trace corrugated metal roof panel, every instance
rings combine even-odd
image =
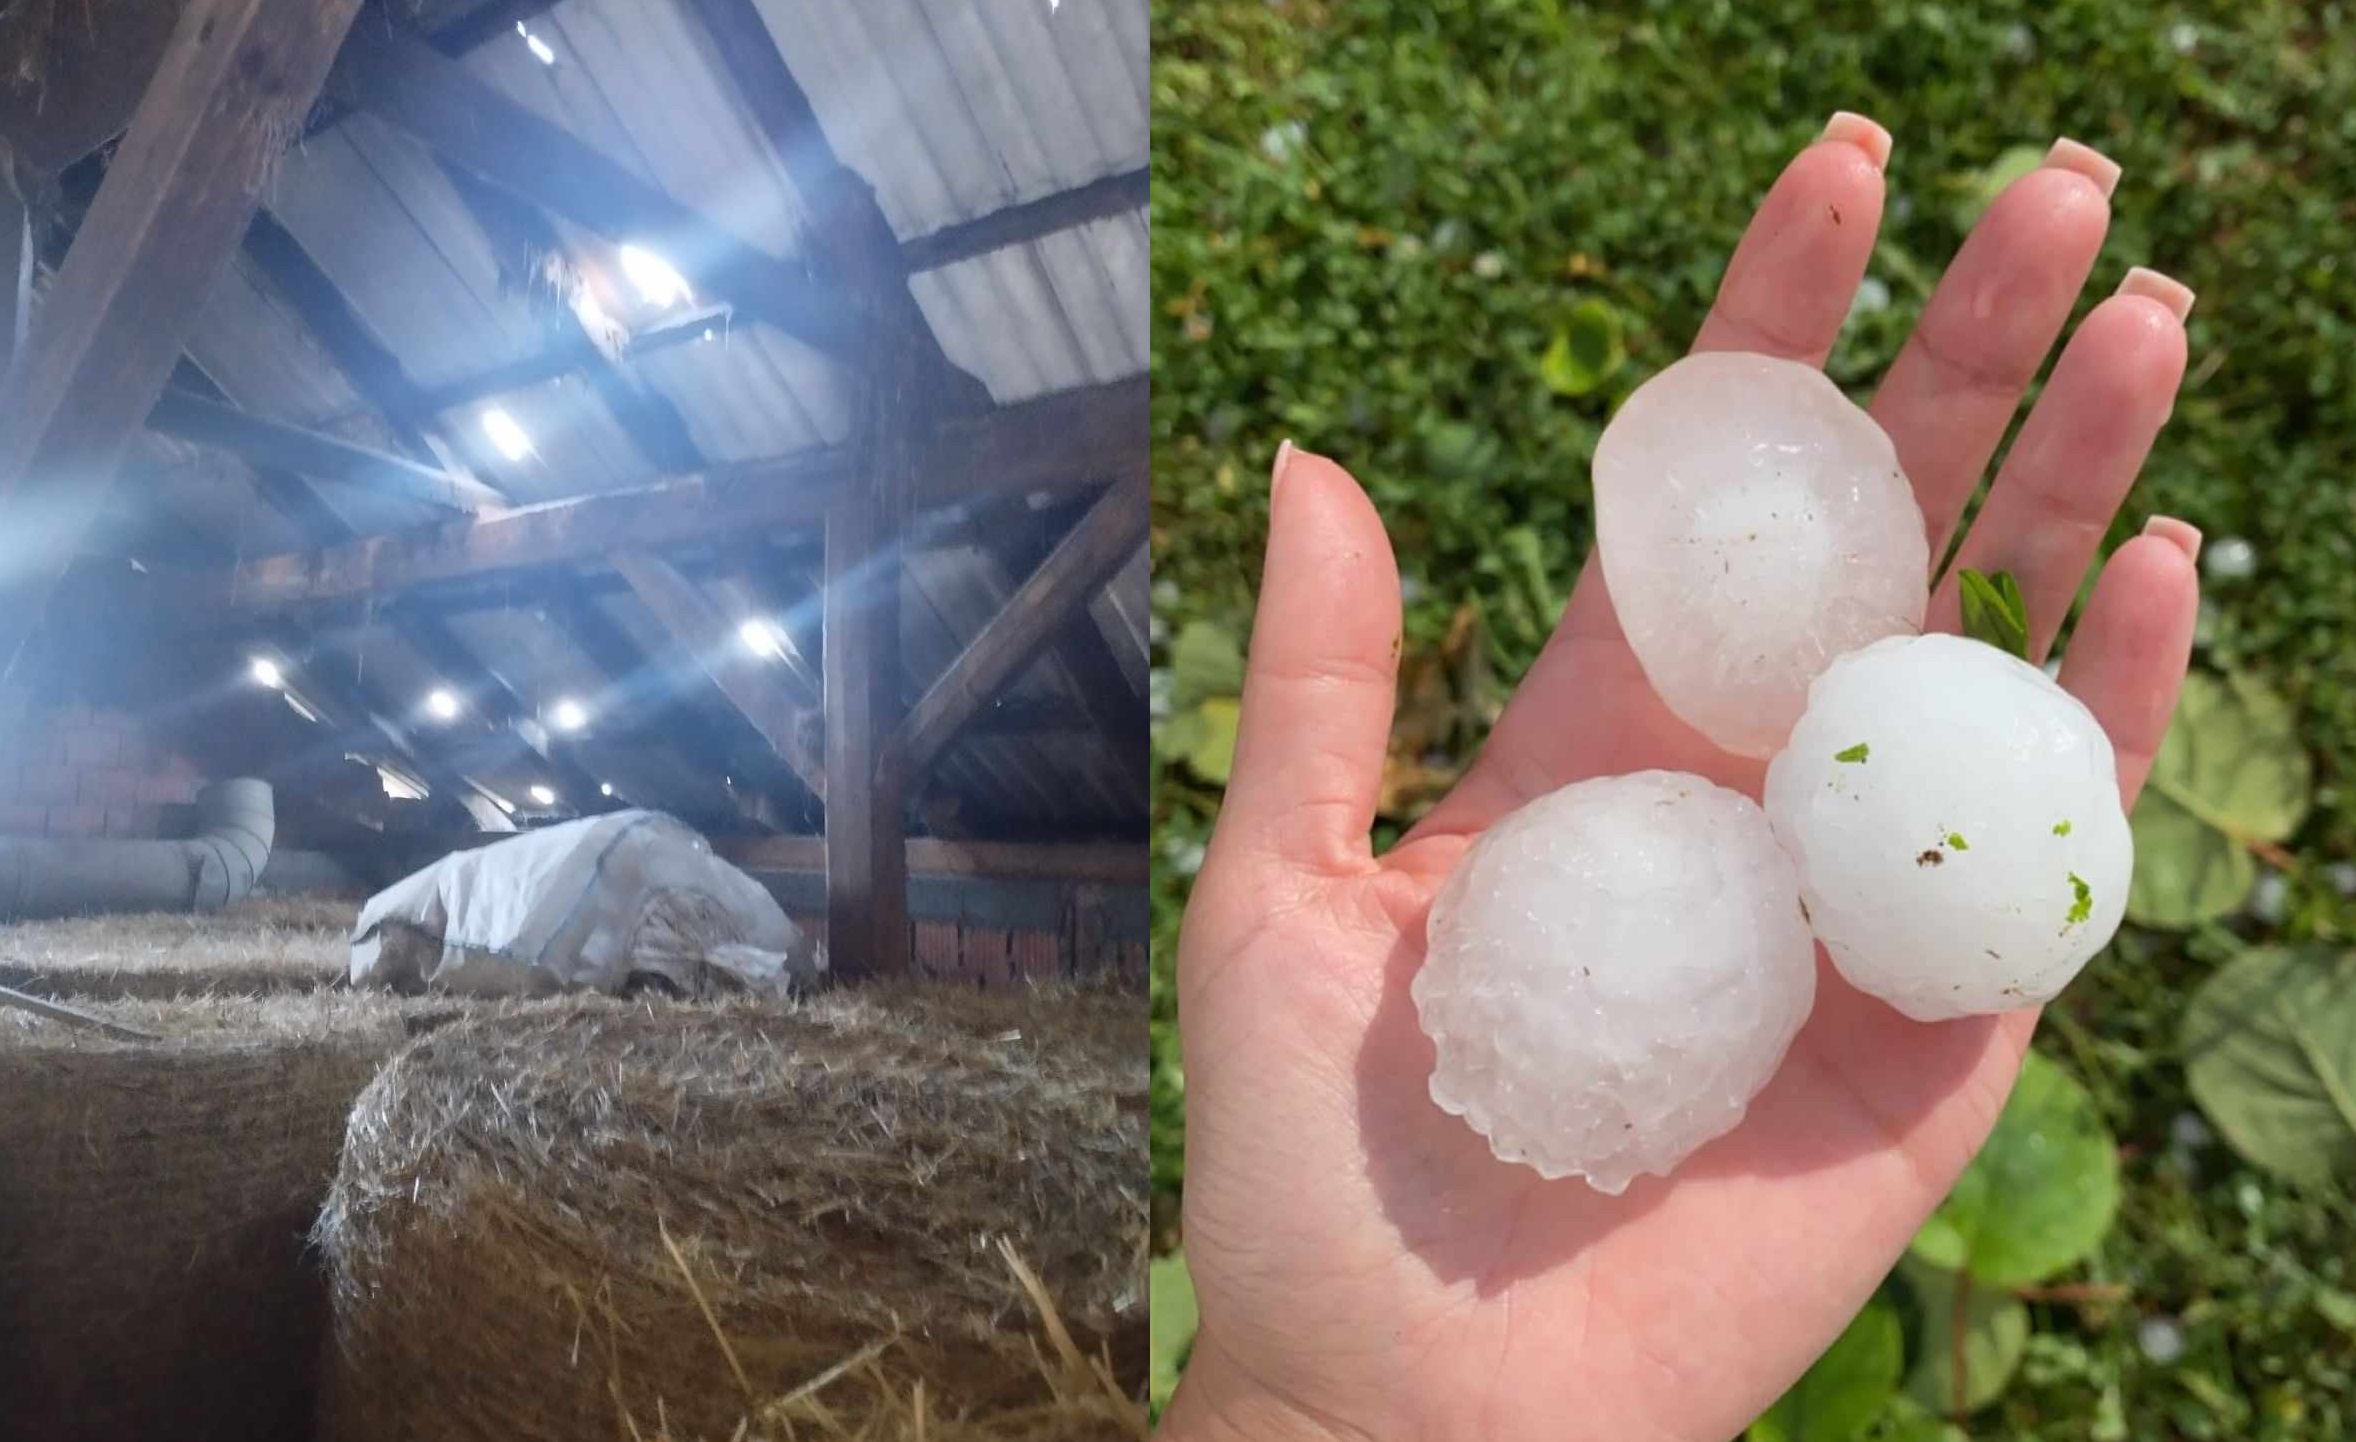
[[[702,27],[672,0],[566,0],[531,26],[556,53],[556,64],[542,65],[519,38],[495,40],[463,62],[491,84],[575,133],[744,239],[780,258],[798,254],[804,206],[754,118],[738,98]]]
[[[740,326],[711,340],[657,351],[632,363],[639,374],[678,409],[700,451],[714,462],[767,459],[845,440],[850,428],[849,399],[843,376],[811,349],[763,324]]]
[[[492,397],[482,403],[442,414],[441,424],[467,464],[485,480],[520,502],[532,502],[648,484],[658,477],[654,467],[638,453],[629,436],[587,379],[572,376]],[[520,460],[509,460],[492,445],[484,429],[484,418],[493,409],[504,410],[531,441],[534,451]]]
[[[237,405],[261,415],[299,425],[314,425],[328,417],[349,413],[361,404],[349,384],[293,313],[288,311],[241,254],[209,297],[188,342],[188,353]]]
[[[289,154],[266,202],[420,384],[433,385],[462,379],[537,350],[539,326],[518,298],[500,294],[497,264],[488,241],[433,158],[418,145],[361,113]]]
[[[950,360],[978,376],[1001,404],[1143,373],[1150,365],[1148,245],[1144,212],[1134,212],[912,276],[911,289]]]
[[[1146,0],[1070,0],[1054,7],[1029,0],[873,0],[850,6],[835,0],[757,0],[766,24],[817,111],[836,154],[875,186],[886,215],[904,239],[1144,164],[1148,144]]]

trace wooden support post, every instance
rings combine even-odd
[[[155,404],[207,297],[239,244],[280,147],[297,131],[354,16],[359,0],[190,0],[28,340],[0,389],[0,521],[11,541],[0,569],[0,678],[12,668],[105,496],[139,423]]]
[[[1143,476],[1132,476],[1108,491],[915,705],[891,741],[882,768],[899,773],[910,787],[980,709],[1037,657],[1050,640],[1082,613],[1095,595],[1147,539],[1150,520],[1149,486]]]

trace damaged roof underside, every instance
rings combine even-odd
[[[720,262],[674,236],[632,260],[614,237],[433,150],[408,127],[332,94],[277,167],[240,255],[218,286],[87,550],[116,567],[205,569],[678,477],[824,455],[851,442],[858,402],[850,363],[694,279]],[[1146,0],[744,0],[807,100],[837,158],[866,182],[911,266],[907,285],[943,355],[973,380],[970,408],[1006,407],[1087,388],[1140,387],[1147,368]],[[673,811],[709,828],[817,832],[823,808],[797,757],[779,755],[612,566],[588,561],[504,571],[242,621],[200,649],[180,715],[192,745],[326,789],[384,770],[445,789],[455,777],[530,816],[629,802]],[[412,32],[465,73],[788,274],[805,276],[810,208],[694,0],[563,0],[561,4],[369,8],[356,25]],[[913,834],[1076,840],[1144,833],[1147,559],[1141,545],[1072,630],[1039,655],[937,761],[910,807]],[[919,699],[1089,508],[1089,493],[996,492],[916,520],[901,551],[901,701]],[[806,524],[700,539],[662,553],[728,620],[785,693],[816,712],[823,669],[821,528]],[[103,151],[64,171],[40,249],[54,263],[103,173]],[[315,722],[251,679],[254,656],[270,658]],[[687,279],[683,295],[634,269],[649,253]],[[255,421],[348,444],[350,455],[251,428]],[[482,489],[427,500],[448,476]]]

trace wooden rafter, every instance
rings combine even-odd
[[[1128,214],[1147,205],[1150,197],[1150,173],[1141,167],[1000,210],[903,242],[902,253],[911,272],[931,269],[1118,215]]]
[[[149,430],[235,454],[253,464],[291,471],[317,479],[342,482],[469,514],[506,508],[505,496],[471,476],[451,472],[349,442],[342,438],[266,419],[221,402],[168,388],[145,418]]]
[[[315,98],[359,0],[190,0],[85,221],[0,394],[0,516],[9,527],[15,561],[0,573],[0,675],[10,669],[103,501],[136,427],[158,398],[204,303],[245,232],[280,142]]]
[[[1051,638],[1085,611],[1088,603],[1146,541],[1150,517],[1149,487],[1142,476],[1120,481],[1101,498],[908,713],[887,747],[882,767],[914,783],[974,716],[1033,661]]]

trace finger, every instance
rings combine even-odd
[[[2040,399],[2022,429],[1958,555],[1957,570],[2012,571],[2027,605],[2032,656],[2042,657],[2057,632],[2110,523],[2170,413],[2187,358],[2182,314],[2189,312],[2193,293],[2165,277],[2138,269],[2083,322],[2065,349]],[[1933,597],[1928,623],[1935,629],[1955,630],[1959,616],[1958,577],[1950,574]]]
[[[1713,306],[1694,341],[1694,351],[1751,351],[1821,365],[1836,339],[1871,254],[1881,215],[1885,189],[1883,172],[1892,146],[1888,131],[1864,117],[1840,111],[1830,120],[1822,137],[1789,162],[1752,219],[1729,264]]]
[[[2031,381],[2058,337],[2103,243],[2119,167],[2085,145],[2057,140],[2040,168],[2014,182],[1992,204],[1958,251],[1874,399],[1871,413],[1891,436],[1924,513],[1933,559],[1944,555],[1951,536]]]
[[[1268,545],[1231,772],[1214,846],[1246,852],[1319,875],[1340,875],[1371,865],[1370,837],[1392,716],[1401,629],[1401,600],[1395,561],[1381,519],[1363,490],[1340,466],[1285,443],[1275,464]]]
[[[2189,660],[2198,607],[2197,557],[2201,533],[2183,522],[2160,516],[2109,558],[2075,632],[2061,674],[2061,684],[2089,707],[2110,738],[2117,758],[2122,801],[2131,808],[2165,736]]]

